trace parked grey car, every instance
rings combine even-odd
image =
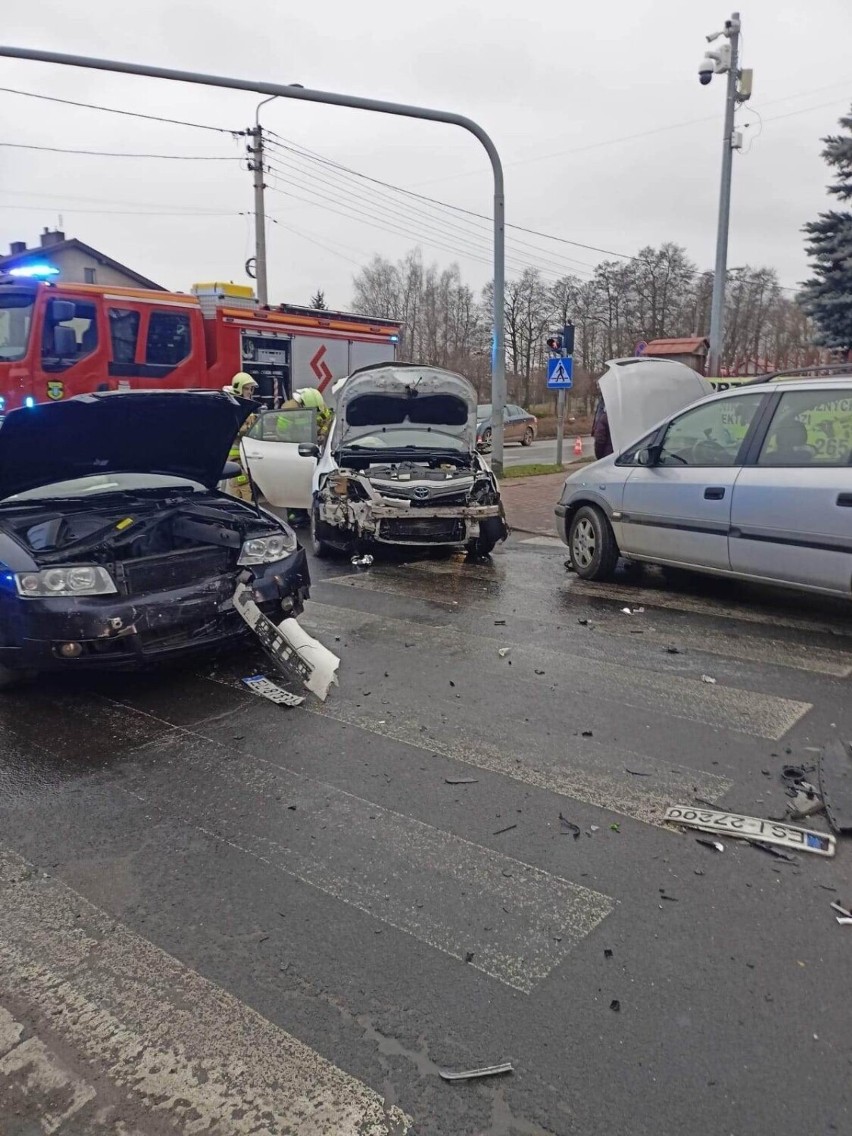
[[[538,423],[536,416],[515,404],[507,404],[504,408],[504,442],[520,442],[522,446],[529,446],[536,439]],[[490,404],[480,404],[477,408],[477,448],[490,452],[492,433],[492,408]]]
[[[670,417],[629,447],[567,477],[556,512],[557,526],[579,576],[597,581],[611,576],[620,557],[845,596],[852,592],[852,373],[839,376],[758,381],[705,398]]]

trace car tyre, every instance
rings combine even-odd
[[[532,427],[527,427],[523,435],[522,444],[525,447],[529,447],[533,443],[535,436]]]
[[[607,580],[613,576],[620,554],[612,528],[607,518],[599,508],[587,505],[578,509],[570,523],[568,544],[575,573],[584,580]]]
[[[310,538],[313,555],[318,559],[327,559],[332,556],[333,550],[329,544],[317,536],[318,516],[316,508],[311,510],[310,519]]]
[[[492,442],[492,429],[489,427],[483,431],[481,438],[482,438],[482,449],[487,452],[491,450]]]

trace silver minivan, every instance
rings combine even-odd
[[[671,416],[630,446],[567,477],[556,511],[557,527],[579,577],[601,580],[612,576],[619,557],[847,596],[852,592],[852,369],[841,375],[794,379],[772,376],[712,395]]]

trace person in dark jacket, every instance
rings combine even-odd
[[[594,444],[595,459],[598,460],[613,453],[613,449],[607,413],[603,398],[599,396],[594,415],[592,429]]]

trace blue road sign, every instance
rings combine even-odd
[[[547,386],[551,389],[570,389],[573,385],[573,356],[553,358],[548,361],[547,380]]]

